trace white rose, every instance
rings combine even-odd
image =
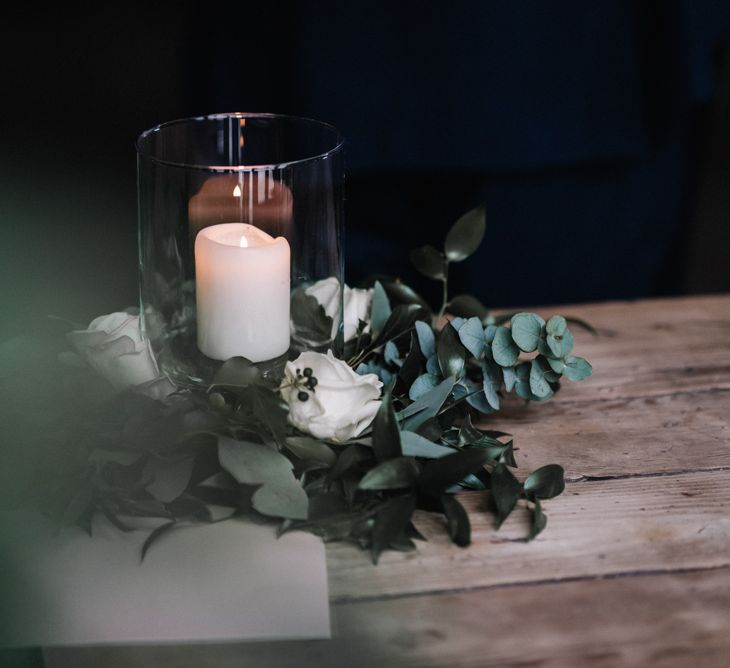
[[[148,343],[142,336],[139,323],[139,317],[130,315],[124,312],[117,312],[107,315],[101,316],[93,320],[86,330],[70,332],[68,336],[80,356],[88,363],[117,390],[121,390],[132,387],[155,399],[163,399],[175,390],[173,384],[165,377],[160,375]]]
[[[326,355],[313,352],[304,352],[294,361],[287,362],[280,391],[289,408],[288,420],[293,426],[318,438],[339,442],[344,442],[360,435],[371,423],[380,406],[380,390],[382,383],[375,374],[357,375],[345,361],[336,359],[329,350]],[[313,389],[307,387],[307,379],[304,375],[304,369],[311,369],[311,376],[317,380]],[[307,393],[306,401],[302,398],[299,393]]]
[[[370,313],[372,301],[373,289],[363,289],[351,288],[345,284],[344,289],[344,339],[346,343],[356,337],[360,320],[368,324],[363,331],[370,332]],[[336,335],[339,310],[340,285],[338,279],[333,276],[315,283],[305,290],[306,294],[315,297],[323,307],[326,314],[333,319],[332,339]]]

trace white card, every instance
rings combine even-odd
[[[149,530],[120,533],[104,520],[95,522],[93,538],[75,527],[55,534],[40,516],[27,512],[0,513],[2,544],[0,552],[0,645],[31,645],[50,646],[197,641],[312,638],[330,638],[329,611],[325,551],[320,538],[296,531],[277,539],[273,528],[237,519],[209,525],[176,528],[154,544],[140,564],[140,550]]]

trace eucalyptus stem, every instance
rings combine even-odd
[[[448,270],[449,264],[448,260],[444,260],[443,277],[441,278],[442,286],[442,304],[439,312],[437,318],[439,319],[443,317],[446,311],[448,304]]]

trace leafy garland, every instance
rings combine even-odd
[[[360,373],[376,373],[385,384],[382,403],[369,432],[345,443],[328,442],[297,431],[287,423],[288,408],[274,383],[243,357],[225,361],[208,389],[181,390],[164,403],[132,392],[101,399],[94,392],[100,380],[77,363],[66,371],[67,398],[77,409],[64,408],[63,425],[55,430],[53,476],[41,467],[36,484],[41,508],[63,524],[78,525],[91,532],[93,515],[101,513],[122,532],[134,529],[134,518],[152,517],[165,519],[147,538],[142,553],[167,532],[182,524],[219,521],[241,514],[259,521],[279,521],[279,531],[307,530],[329,541],[350,541],[371,552],[374,563],[385,549],[412,550],[421,536],[412,520],[416,509],[444,514],[450,539],[459,546],[470,545],[470,519],[454,492],[464,489],[488,490],[498,528],[522,498],[533,514],[527,540],[534,539],[547,525],[541,502],[564,491],[564,469],[554,464],[539,468],[520,483],[511,470],[516,467],[514,444],[507,433],[476,427],[471,415],[498,411],[504,394],[513,393],[527,401],[545,401],[559,390],[562,378],[579,381],[592,373],[589,362],[572,354],[573,338],[566,318],[556,315],[546,321],[534,313],[518,313],[495,318],[473,297],[462,295],[449,300],[447,279],[450,263],[466,260],[482,242],[485,226],[482,208],[462,216],[447,234],[443,254],[428,245],[411,253],[416,269],[443,284],[443,303],[436,314],[414,290],[397,280],[382,277],[374,281],[370,323],[360,322],[356,337],[336,352]],[[292,298],[292,318],[298,332],[313,340],[330,335],[332,323],[317,300],[300,290]],[[306,368],[301,378],[304,387],[316,392],[316,380]]]

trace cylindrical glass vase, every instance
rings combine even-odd
[[[306,349],[321,350],[341,346],[343,261],[342,232],[343,174],[343,139],[331,125],[312,120],[272,114],[231,113],[179,120],[163,124],[144,132],[137,140],[139,225],[140,309],[143,332],[151,344],[161,371],[179,385],[209,383],[225,360],[241,356],[259,365],[265,373],[275,375],[287,359]]]

